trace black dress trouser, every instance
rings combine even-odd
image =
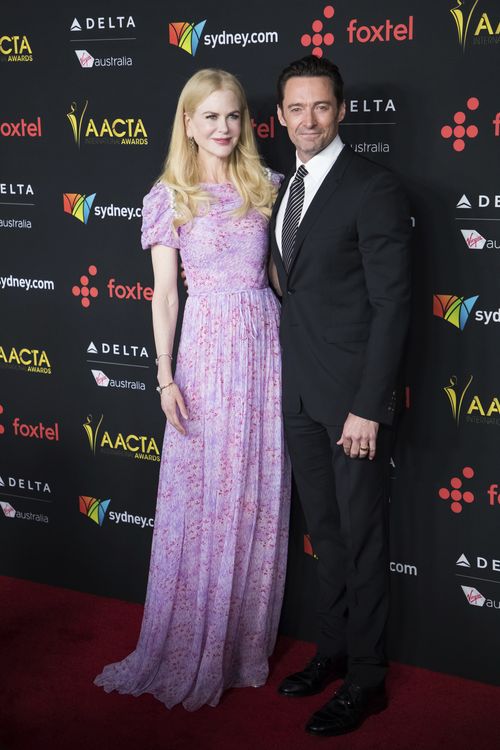
[[[348,654],[348,676],[362,687],[375,687],[383,682],[387,669],[385,646],[385,634],[389,603],[389,531],[388,527],[390,458],[392,443],[392,430],[384,425],[379,427],[375,460],[348,458],[336,443],[342,433],[342,425],[326,425],[312,419],[303,408],[299,414],[284,414],[286,437],[296,483],[317,563],[319,583],[317,608],[318,636],[317,645],[319,654],[333,657]]]

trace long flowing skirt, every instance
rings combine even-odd
[[[278,333],[278,304],[269,288],[239,292],[190,295],[186,304],[175,379],[185,398],[189,416],[184,437],[167,423],[163,446],[148,587],[141,632],[136,650],[121,662],[108,665],[94,682],[106,690],[136,695],[151,693],[169,708],[180,702],[189,710],[218,703],[222,692],[229,687],[262,685],[268,676],[268,657],[274,648],[284,587],[290,496],[290,467],[284,444],[281,410],[281,369]]]

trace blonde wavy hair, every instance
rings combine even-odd
[[[158,180],[174,190],[175,200],[175,214],[174,225],[176,229],[192,220],[194,216],[199,215],[214,199],[208,192],[200,189],[200,177],[198,161],[198,149],[190,144],[185,127],[185,114],[192,116],[199,105],[215,91],[226,90],[233,92],[238,99],[241,121],[241,132],[239,140],[229,159],[228,176],[242,198],[242,205],[234,212],[234,216],[243,216],[251,209],[255,209],[269,219],[272,207],[278,189],[271,183],[263,165],[257,149],[246,98],[243,88],[235,76],[223,70],[215,69],[203,69],[194,74],[186,83],[180,95],[174,119],[168,152],[163,171]]]

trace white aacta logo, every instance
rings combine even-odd
[[[16,512],[14,508],[7,502],[4,502],[0,501],[0,505],[2,508],[4,514],[7,518],[11,518],[15,517]]]
[[[75,17],[71,25],[70,30],[74,32],[83,30],[82,29],[82,28],[76,17]]]
[[[88,353],[97,354],[98,352],[98,351],[94,343],[91,341],[88,347],[87,352]]]
[[[97,385],[101,387],[108,387],[110,380],[108,376],[104,372],[100,370],[91,370]]]
[[[470,202],[465,194],[464,193],[458,202],[456,207],[462,209],[471,209],[472,207]]]
[[[467,600],[470,605],[482,607],[487,599],[474,587],[462,586],[462,589]]]
[[[466,558],[465,554],[462,554],[457,561],[456,564],[458,566],[470,568],[471,566],[467,558]]]

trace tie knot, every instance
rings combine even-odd
[[[303,180],[308,173],[308,172],[304,165],[302,163],[296,172],[295,179],[298,179]]]

